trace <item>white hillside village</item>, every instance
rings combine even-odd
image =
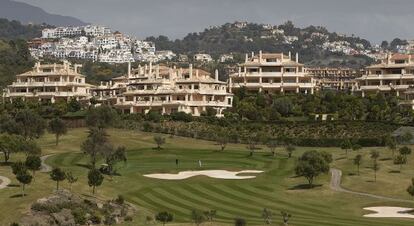
[[[156,51],[155,45],[150,42],[143,41],[131,36],[125,35],[117,31],[113,33],[109,27],[93,25],[88,25],[81,27],[66,27],[50,28],[42,30],[42,37],[32,40],[29,44],[31,54],[34,58],[39,59],[46,57],[53,57],[61,59],[75,59],[90,60],[95,62],[118,63],[134,62],[139,61],[155,62],[172,59],[176,55],[171,51]]]

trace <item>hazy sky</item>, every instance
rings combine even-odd
[[[407,39],[414,39],[414,0],[17,0],[41,7],[51,13],[73,16],[90,23],[107,25],[114,29],[143,38],[152,35],[166,35],[172,38],[180,38],[190,32],[200,31],[212,25],[218,25],[238,20],[261,23],[279,24],[289,20],[300,26],[315,25],[325,25],[329,30],[341,33],[354,34],[378,43],[382,40],[390,40],[396,37]]]

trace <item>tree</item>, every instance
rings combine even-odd
[[[229,138],[227,133],[225,132],[219,132],[216,138],[217,143],[221,146],[220,147],[221,151],[224,151],[227,145]]]
[[[246,226],[247,224],[246,225],[246,220],[242,218],[236,218],[235,221],[235,226]]]
[[[93,188],[93,194],[95,194],[95,190],[97,186],[100,186],[103,182],[104,177],[103,176],[99,171],[100,170],[92,169],[91,169],[88,174],[88,185]]]
[[[350,140],[349,139],[345,139],[347,140],[342,141],[341,146],[340,144],[341,149],[345,150],[346,156],[348,159],[348,150],[352,148],[352,144]]]
[[[358,166],[357,167],[357,174],[360,175],[359,170],[360,166],[362,162],[362,155],[358,154],[353,160],[354,165]]]
[[[277,156],[276,155],[276,150],[278,143],[276,140],[270,140],[267,142],[267,146],[271,152],[273,157]]]
[[[114,167],[118,162],[122,161],[126,162],[127,161],[125,147],[122,146],[115,149],[114,149],[111,144],[110,146],[107,146],[107,148],[103,150],[103,155],[105,159],[105,163],[107,164],[107,172],[111,177],[114,172]]]
[[[408,155],[410,155],[412,151],[409,147],[405,146],[403,148],[402,146],[399,150],[400,154],[405,157],[405,158],[408,163]]]
[[[281,211],[282,218],[283,222],[284,225],[287,226],[289,221],[292,216],[290,213],[283,211]]]
[[[32,176],[26,171],[28,170],[23,170],[25,171],[21,171],[17,173],[16,178],[21,184],[22,188],[22,196],[25,196],[25,186],[31,183],[32,180]]]
[[[16,162],[11,165],[12,171],[13,174],[16,175],[22,172],[27,171],[26,165],[22,162],[20,161],[18,161]]]
[[[78,178],[73,175],[72,172],[66,172],[66,178],[68,182],[70,185],[70,186],[69,190],[72,191],[72,184],[76,183],[78,179]]]
[[[112,146],[108,144],[108,136],[104,130],[103,129],[91,128],[88,135],[87,140],[82,143],[81,147],[82,151],[90,156],[90,161],[93,169],[95,169],[97,160],[98,160],[98,157],[102,155],[103,151]]]
[[[204,214],[207,220],[211,222],[213,221],[216,216],[217,212],[216,210],[206,210],[208,211],[204,211]]]
[[[0,136],[0,151],[3,152],[4,158],[4,162],[7,163],[10,158],[11,154],[20,152],[21,151],[21,147],[23,140],[23,138],[19,136],[16,135],[2,134]]]
[[[373,159],[374,162],[378,162],[377,161],[380,156],[380,153],[378,151],[374,150],[370,152],[370,156],[372,160]]]
[[[402,170],[403,163],[404,164],[408,163],[407,162],[407,161],[406,157],[400,154],[401,155],[396,156],[394,159],[394,164],[400,165],[400,173]]]
[[[32,110],[27,109],[23,109],[23,110],[18,111],[15,117],[15,120],[19,128],[20,134],[21,135],[26,139],[30,139],[39,138],[44,132],[46,126],[43,118]]]
[[[198,226],[203,223],[206,219],[204,214],[201,212],[196,210],[192,210],[192,212],[191,217],[193,222]]]
[[[118,119],[118,115],[116,111],[111,107],[106,105],[105,105],[98,107],[89,109],[86,116],[86,124],[90,127],[94,127],[99,129],[103,129],[114,124],[117,120]]]
[[[164,143],[165,145],[166,140],[165,138],[159,135],[155,135],[154,138],[155,143],[156,143],[158,151],[159,150],[161,150],[161,147]]]
[[[407,192],[412,196],[414,196],[414,178],[412,178],[411,183],[411,185],[407,188]]]
[[[60,182],[65,180],[66,179],[66,175],[64,171],[59,168],[55,168],[50,172],[50,176],[53,181],[56,181],[56,191],[60,190],[59,189],[59,184]]]
[[[256,145],[255,141],[254,141],[250,139],[249,140],[247,147],[247,148],[250,152],[250,156],[254,156],[253,155],[256,149]]]
[[[35,155],[30,155],[26,157],[25,165],[27,168],[27,169],[32,171],[33,179],[34,181],[35,179],[35,172],[39,170],[40,170],[41,166],[41,158],[39,156]]]
[[[288,154],[288,158],[291,158],[293,153],[296,149],[293,145],[288,145],[287,147],[286,145],[286,150]]]
[[[362,146],[358,144],[353,144],[352,146],[352,150],[355,151],[360,151],[358,150],[362,149]]]
[[[272,224],[273,212],[270,210],[266,208],[264,208],[262,212],[262,217],[265,223],[268,224]]]
[[[165,212],[160,212],[156,214],[155,219],[160,222],[164,225],[169,222],[173,221],[173,215],[171,213],[164,211]]]
[[[48,128],[49,132],[55,134],[56,140],[56,146],[58,146],[60,136],[61,136],[67,133],[67,128],[65,123],[62,119],[58,118],[53,118],[49,123]]]
[[[329,170],[329,164],[321,153],[316,151],[307,151],[299,158],[297,164],[295,168],[296,175],[305,177],[308,181],[309,186],[312,187],[314,179],[319,175],[323,173],[327,173]]]
[[[27,156],[31,155],[36,156],[40,156],[42,151],[41,150],[40,146],[35,142],[37,141],[31,140],[22,140],[20,147],[21,151],[27,155]]]
[[[375,161],[373,165],[374,175],[374,181],[376,182],[377,175],[377,171],[381,168],[380,167],[377,161]]]
[[[385,144],[392,152],[392,158],[394,158],[394,154],[396,149],[397,149],[397,144],[395,140],[395,139],[390,136],[387,136],[385,139]]]

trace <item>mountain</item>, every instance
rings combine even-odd
[[[53,14],[48,13],[42,9],[25,3],[8,0],[0,0],[0,18],[6,18],[10,20],[16,20],[21,22],[24,24],[34,23],[35,24],[41,24],[45,23],[50,25],[59,26],[80,26],[88,24],[76,18],[72,17]]]

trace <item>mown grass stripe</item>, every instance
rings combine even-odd
[[[182,196],[187,200],[190,200],[200,205],[215,207],[212,209],[216,209],[221,211],[219,212],[224,212],[226,216],[230,218],[235,216],[235,214],[239,215],[243,215],[247,217],[252,214],[244,206],[241,208],[235,208],[235,206],[239,206],[236,204],[237,200],[232,200],[235,202],[231,203],[225,202],[220,202],[221,200],[215,197],[210,196],[203,193],[199,193],[195,192],[187,192],[185,191],[190,191],[186,189],[184,190],[173,190],[178,193]]]

